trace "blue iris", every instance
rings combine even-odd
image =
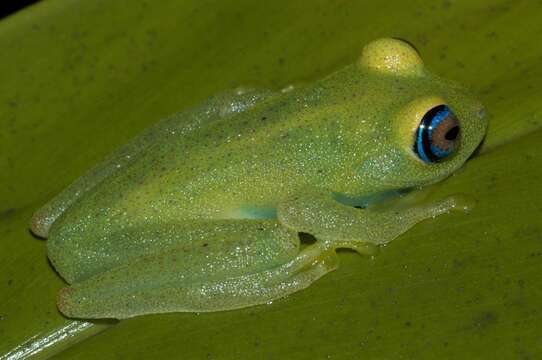
[[[414,146],[414,150],[423,161],[429,163],[437,162],[438,161],[449,156],[454,150],[453,148],[446,150],[434,144],[440,141],[434,141],[433,136],[434,129],[435,129],[444,121],[453,119],[455,122],[455,118],[448,105],[439,105],[429,110],[424,116],[420,123],[416,136],[416,140]]]

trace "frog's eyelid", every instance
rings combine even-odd
[[[422,76],[424,72],[423,62],[416,48],[408,42],[401,39],[393,38],[383,38],[374,41],[366,45],[363,50],[360,58],[358,62],[360,66],[368,70],[384,74],[391,74],[397,76]]]

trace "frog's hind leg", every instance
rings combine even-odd
[[[278,274],[271,272],[265,272],[257,275],[266,280],[260,282],[257,281],[240,284],[236,287],[233,287],[235,291],[244,294],[242,299],[230,296],[236,294],[229,294],[224,297],[224,301],[220,308],[215,309],[211,308],[207,311],[225,310],[229,310],[269,303],[274,300],[279,299],[304,289],[326,274],[338,268],[338,258],[334,250],[329,256],[314,260],[301,270],[279,282],[274,281]],[[278,271],[284,271],[283,269]]]
[[[297,232],[289,231],[274,221],[236,220],[199,227],[205,232],[207,240],[186,243],[180,241],[178,245],[166,247],[157,252],[152,252],[73,284],[61,292],[58,303],[60,311],[69,317],[86,318],[126,318],[143,314],[173,312],[202,312],[228,310],[266,303],[305,288],[317,279],[337,267],[337,256],[334,249],[324,247],[320,241],[299,250],[299,238]]]
[[[84,283],[65,288],[60,293],[58,303],[60,311],[68,317],[83,318],[114,318],[121,319],[145,314],[175,312],[206,312],[232,310],[267,303],[304,289],[321,277],[337,268],[337,256],[334,251],[326,256],[309,261],[305,258],[296,259],[289,263],[274,269],[244,276],[235,277],[220,281],[192,283],[183,285],[174,284],[125,293],[94,282],[94,284]]]
[[[79,198],[109,177],[127,167],[136,160],[141,153],[150,152],[153,146],[157,146],[161,143],[168,141],[168,137],[178,137],[186,134],[214,120],[228,117],[247,110],[269,97],[273,96],[274,92],[245,88],[237,88],[212,97],[198,107],[173,115],[152,126],[110,155],[101,163],[74,182],[49,202],[35,212],[31,220],[31,232],[40,237],[47,238],[51,226],[62,213],[66,210]]]

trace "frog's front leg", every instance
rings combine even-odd
[[[386,244],[422,220],[435,217],[451,210],[466,210],[465,201],[461,197],[451,196],[433,203],[417,204],[411,204],[418,194],[410,194],[403,198],[396,199],[382,206],[378,205],[360,209],[340,203],[334,199],[331,193],[325,193],[318,191],[307,191],[291,198],[279,205],[277,213],[280,223],[286,227],[297,231],[311,234],[327,248],[349,248],[361,253],[367,253],[376,245]]]

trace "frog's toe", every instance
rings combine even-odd
[[[57,300],[57,309],[65,316],[71,318],[82,319],[105,318],[114,318],[113,314],[109,313],[103,303],[107,304],[107,302],[100,302],[100,298],[94,296],[85,289],[81,289],[76,286],[63,287],[59,292]]]
[[[446,213],[450,211],[459,211],[469,213],[474,206],[474,200],[470,197],[466,195],[462,194],[455,194],[445,198],[433,205],[435,215],[438,215]]]
[[[45,212],[40,209],[32,215],[30,227],[32,233],[37,236],[43,238],[47,238],[49,233],[50,225],[51,227],[52,222],[51,218]]]
[[[57,306],[60,312],[64,315],[68,317],[76,317],[72,310],[73,308],[73,296],[74,289],[70,287],[65,287],[60,290],[57,301]]]

